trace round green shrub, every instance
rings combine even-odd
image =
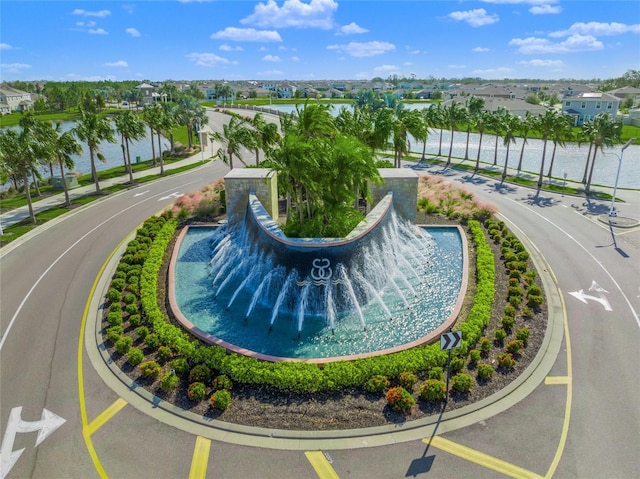
[[[160,365],[156,361],[150,360],[152,361],[146,361],[140,364],[139,367],[143,377],[147,379],[156,379],[159,375],[162,369]]]
[[[481,358],[481,351],[477,349],[473,349],[469,351],[469,359],[471,363],[477,363]]]
[[[480,342],[480,349],[482,353],[487,354],[489,353],[492,347],[492,343],[490,339],[485,337],[483,337]]]
[[[531,295],[529,295],[527,301],[527,306],[532,307],[536,307],[540,306],[543,302],[543,296]]]
[[[395,411],[408,412],[415,404],[415,400],[411,394],[407,390],[400,386],[389,389],[387,393],[386,400],[389,407]]]
[[[111,343],[115,345],[122,335],[124,331],[123,330],[122,326],[112,326],[106,330],[106,334],[107,338]]]
[[[516,311],[516,309],[511,305],[507,305],[504,309],[504,315],[508,316],[515,317]]]
[[[130,265],[126,263],[122,262],[120,262],[116,268],[116,271],[119,272],[123,272],[127,273],[129,271]]]
[[[137,300],[137,298],[135,294],[131,293],[126,293],[123,299],[123,302],[128,305],[131,304],[135,303]]]
[[[122,279],[126,279],[127,277],[127,273],[124,271],[116,271],[116,272],[114,275],[114,279],[118,278]]]
[[[444,399],[446,395],[446,386],[445,382],[440,379],[428,379],[419,387],[419,398],[424,401],[428,402],[432,402],[439,401]]]
[[[133,347],[129,350],[128,355],[128,363],[132,366],[136,366],[140,364],[143,360],[144,358],[144,354],[139,348]]]
[[[450,369],[451,374],[455,374],[463,370],[465,364],[465,360],[463,358],[459,357],[451,358]]]
[[[194,382],[189,385],[187,392],[188,398],[195,401],[200,400],[204,397],[206,390],[205,384],[201,382]]]
[[[133,260],[134,256],[133,254],[126,254],[122,257],[121,262],[128,264],[133,264]]]
[[[519,329],[516,332],[516,338],[526,344],[528,341],[530,335],[530,331],[528,328],[524,327]]]
[[[519,307],[522,301],[522,297],[520,296],[509,296],[508,299],[508,301],[511,306],[515,308]]]
[[[145,343],[150,349],[155,350],[160,346],[160,341],[158,335],[154,333],[150,333],[144,338]]]
[[[516,278],[509,278],[508,282],[510,287],[515,287],[520,286],[520,281]]]
[[[125,311],[130,315],[138,314],[139,310],[137,304],[135,303],[131,303],[133,304],[127,304],[125,308]]]
[[[516,363],[516,361],[511,354],[507,352],[503,352],[498,355],[497,358],[498,365],[502,368],[507,369],[511,369],[515,367]]]
[[[515,269],[509,271],[509,278],[518,278],[518,280],[521,276],[521,272],[519,270]]]
[[[167,372],[162,378],[160,382],[160,387],[163,391],[168,392],[176,388],[179,383],[179,379],[176,374],[172,372]]]
[[[411,392],[418,380],[417,375],[409,371],[405,371],[400,374],[399,379],[400,386],[404,387],[407,391]]]
[[[126,283],[124,279],[120,278],[115,278],[111,283],[111,288],[117,290],[121,292],[123,291],[126,285]]]
[[[188,362],[185,358],[176,358],[169,363],[169,367],[175,371],[177,375],[182,376],[186,376],[190,370]]]
[[[497,329],[494,333],[494,337],[497,342],[500,343],[501,343],[506,339],[507,335],[506,331],[503,329]]]
[[[527,292],[527,296],[538,296],[542,295],[542,289],[538,286],[534,284],[533,284],[528,287]]]
[[[128,320],[131,327],[136,328],[141,325],[141,318],[140,314],[133,314],[129,316]]]
[[[119,340],[116,342],[115,347],[118,352],[123,355],[128,353],[133,343],[133,339],[129,336],[121,336]]]
[[[109,307],[109,313],[121,313],[122,311],[122,307],[120,303],[121,302],[113,302],[115,303],[111,303]]]
[[[174,354],[170,347],[164,346],[160,346],[157,351],[158,351],[158,355],[159,359],[163,362],[167,362],[174,358]]]
[[[120,312],[109,312],[107,316],[107,321],[110,326],[118,326],[122,325],[123,321],[122,316]]]
[[[223,390],[218,390],[211,395],[209,400],[212,407],[219,410],[223,411],[227,409],[231,402],[231,395],[229,391],[225,389],[221,389]]]
[[[482,363],[477,365],[477,372],[478,378],[486,380],[491,378],[494,372],[494,368],[490,364]]]
[[[140,326],[136,328],[136,333],[138,337],[138,338],[144,341],[148,334],[149,334],[149,330],[148,327],[144,326]]]
[[[431,379],[442,380],[444,376],[444,372],[442,367],[436,366],[431,368],[430,368],[428,372],[428,379]]]
[[[213,379],[212,383],[212,387],[217,391],[221,390],[225,390],[229,391],[232,389],[233,385],[232,381],[225,375],[219,375]]]
[[[119,302],[121,298],[121,292],[116,289],[110,288],[107,293],[107,298],[110,303],[112,303]]]
[[[472,389],[474,385],[474,381],[471,375],[464,373],[459,373],[452,377],[451,382],[451,386],[453,390],[460,392],[468,392]]]
[[[189,382],[192,383],[198,382],[205,383],[209,383],[211,376],[211,370],[206,365],[202,364],[198,364],[192,368],[189,374]]]
[[[513,316],[504,315],[502,319],[502,328],[506,331],[510,331],[513,327],[515,323],[515,320]]]
[[[527,262],[530,256],[528,252],[526,251],[520,251],[517,253],[517,257],[520,262]]]
[[[505,348],[507,352],[512,354],[513,355],[517,354],[524,346],[524,345],[523,341],[516,339],[510,341],[506,344]]]
[[[529,284],[533,284],[536,278],[536,271],[534,270],[527,270],[524,276],[525,276],[525,281]]]
[[[368,380],[365,384],[365,388],[368,392],[373,393],[380,393],[386,391],[390,386],[390,382],[387,376],[381,375],[375,375]]]

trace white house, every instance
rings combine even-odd
[[[8,86],[0,86],[0,114],[4,115],[16,111],[22,112],[30,110],[34,107],[31,98],[31,94]]]

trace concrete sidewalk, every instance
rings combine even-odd
[[[0,224],[2,228],[6,228],[30,217],[29,216],[28,204],[0,215]],[[44,211],[64,204],[66,199],[62,190],[60,193],[38,200],[33,203],[34,215]],[[165,172],[188,165],[197,163],[203,160],[208,160],[212,157],[206,152],[200,152],[182,160],[169,164],[164,165]],[[95,185],[91,184],[69,190],[70,201],[89,195],[95,192]],[[110,179],[100,180],[100,187],[102,189],[115,185],[128,183],[130,178],[128,174],[124,174]],[[160,175],[160,167],[158,166],[142,171],[133,173],[134,180],[140,178],[152,175]],[[213,131],[208,129],[209,133]]]

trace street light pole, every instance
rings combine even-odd
[[[614,206],[616,195],[619,177],[620,172],[621,168],[623,154],[625,149],[635,142],[635,138],[631,138],[622,148],[619,157],[616,153],[611,153],[618,158],[619,163],[618,167],[615,181],[610,210],[608,216],[610,217],[614,216]]]

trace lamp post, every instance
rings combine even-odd
[[[618,158],[619,163],[616,176],[612,198],[610,210],[608,216],[610,217],[617,216],[614,213],[614,206],[617,189],[619,177],[622,161],[623,154],[625,149],[635,142],[636,138],[631,138],[622,148],[619,156],[614,153],[610,153]]]

